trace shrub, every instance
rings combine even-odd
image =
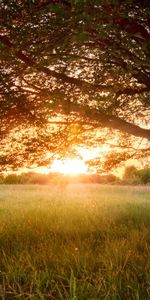
[[[127,166],[125,169],[123,176],[123,181],[124,179],[126,183],[131,184],[138,183],[139,178],[138,177],[138,173],[137,175],[138,171],[137,168],[134,166]]]
[[[4,182],[4,176],[2,175],[0,175],[0,184],[3,184]]]
[[[8,175],[4,178],[4,179],[3,183],[6,184],[19,184],[20,182],[20,176],[15,174],[10,174]]]
[[[138,176],[140,180],[141,184],[146,184],[150,183],[150,169],[140,169],[142,170],[138,170],[137,173]]]

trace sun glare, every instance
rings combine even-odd
[[[51,172],[57,172],[62,173],[68,175],[66,174],[74,175],[86,173],[88,172],[88,168],[83,160],[79,159],[68,159],[63,161],[59,160],[54,160],[51,167]]]

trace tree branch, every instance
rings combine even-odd
[[[150,140],[150,130],[142,128],[138,126],[125,121],[117,117],[108,115],[95,109],[90,109],[89,106],[85,107],[78,104],[75,104],[71,103],[73,111],[80,113],[82,108],[85,112],[83,113],[84,117],[87,117],[99,122],[104,126],[106,127],[110,127],[127,133],[138,137],[142,137],[147,139]],[[90,91],[95,90],[101,89],[101,91],[112,91],[114,86],[94,85],[76,78],[73,78],[61,73],[56,72],[51,70],[44,66],[42,67],[27,56],[20,50],[15,52],[15,56],[25,63],[25,64],[29,66],[34,67],[41,72],[42,72],[57,79],[59,79],[65,82],[76,85],[76,86],[84,89],[84,87]],[[13,43],[9,41],[8,37],[4,36],[0,36],[0,39],[3,44],[9,48],[13,48]],[[63,108],[63,103],[59,103],[62,105],[62,110]],[[66,106],[66,101],[65,103],[65,108]]]
[[[35,67],[37,70],[55,78],[63,81],[64,82],[74,85],[84,90],[84,88],[89,90],[92,91],[100,90],[103,91],[113,91],[113,85],[100,85],[92,84],[88,82],[84,81],[80,79],[68,76],[62,73],[59,73],[48,68],[44,66],[41,66],[37,63],[31,59],[20,50],[17,50],[14,52],[16,57],[26,64],[31,67]],[[7,36],[1,35],[0,36],[0,40],[2,43],[4,45],[10,49],[14,48],[14,44],[9,40]]]

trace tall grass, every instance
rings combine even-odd
[[[98,300],[102,299],[119,300],[131,299],[140,300],[150,299],[150,189],[139,187],[120,187],[89,185],[79,185],[69,186],[63,189],[58,187],[44,186],[6,186],[0,185],[0,299],[28,299],[35,300],[39,299],[74,300]]]

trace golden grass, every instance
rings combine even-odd
[[[150,189],[145,187],[120,187],[92,185],[70,185],[64,188],[51,186],[1,185],[0,192],[0,299],[30,299],[93,300],[108,299],[113,300],[150,299]]]

